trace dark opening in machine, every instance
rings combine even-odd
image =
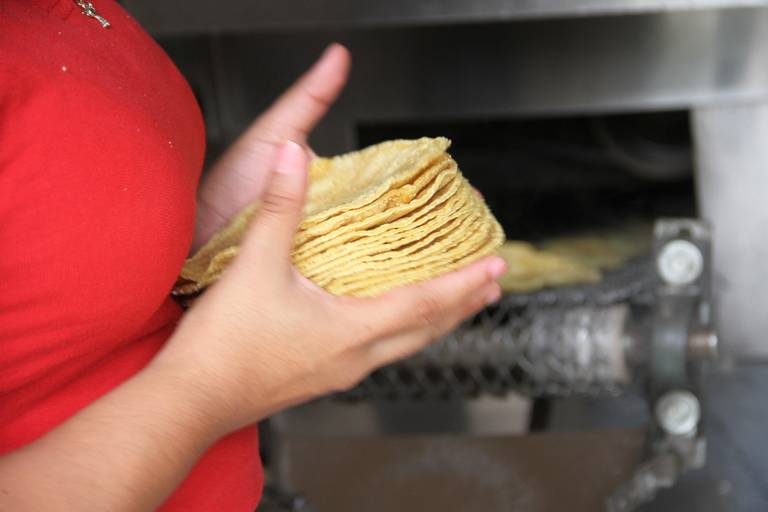
[[[482,194],[504,227],[508,238],[534,241],[589,230],[619,229],[629,224],[649,224],[659,217],[691,216],[696,212],[692,174],[691,138],[687,111],[673,111],[593,116],[535,118],[531,119],[382,122],[358,123],[357,142],[360,147],[395,138],[417,138],[421,136],[445,136],[453,141],[450,152],[467,178]]]

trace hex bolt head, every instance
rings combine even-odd
[[[703,260],[703,256],[699,248],[692,243],[686,240],[677,239],[666,243],[661,249],[657,257],[657,268],[660,276],[666,283],[679,286],[691,284],[702,274],[704,264]]]
[[[694,433],[698,425],[701,415],[701,411],[699,402],[695,395],[687,391],[681,390],[675,390],[665,394],[656,402],[655,413],[658,424],[668,433],[674,435],[685,435]]]

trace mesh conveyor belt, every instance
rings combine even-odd
[[[596,285],[545,290],[529,294],[506,295],[497,305],[487,308],[452,333],[410,359],[383,368],[375,372],[354,389],[339,395],[341,399],[351,400],[372,399],[414,399],[471,397],[486,393],[499,395],[512,391],[533,395],[598,394],[619,392],[624,383],[626,372],[619,343],[628,303],[646,303],[652,300],[653,274],[649,258],[631,262],[620,269],[606,274],[602,282]]]

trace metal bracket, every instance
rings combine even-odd
[[[703,466],[706,456],[706,443],[701,431],[700,378],[702,362],[716,357],[717,341],[712,319],[711,286],[711,239],[709,227],[701,220],[685,219],[664,219],[657,222],[654,231],[654,253],[656,274],[655,301],[648,351],[648,391],[653,410],[645,462],[640,465],[630,480],[620,487],[607,501],[607,511],[612,512],[628,512],[653,499],[660,489],[672,487],[683,472]]]

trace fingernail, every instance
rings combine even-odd
[[[493,279],[497,279],[503,275],[507,270],[507,264],[503,259],[499,257],[495,257],[489,264],[489,270],[490,274]]]
[[[332,52],[338,47],[342,45],[336,42],[333,42],[327,46],[326,47],[323,52],[321,56],[321,57],[325,57],[326,56]]]
[[[485,301],[486,305],[489,305],[497,302],[501,297],[501,291],[499,288],[495,288],[492,292],[488,294]]]
[[[283,174],[295,174],[303,171],[306,165],[306,152],[303,147],[295,142],[288,140],[282,144],[279,150],[279,154],[276,167],[276,172]]]
[[[314,70],[318,70],[327,65],[328,61],[327,58],[333,53],[344,47],[340,44],[335,42],[327,46],[313,66]]]
[[[324,51],[322,56],[324,57],[326,56],[332,52],[337,51],[340,49],[346,49],[346,47],[340,43],[338,42],[332,42],[332,43],[328,45]]]

